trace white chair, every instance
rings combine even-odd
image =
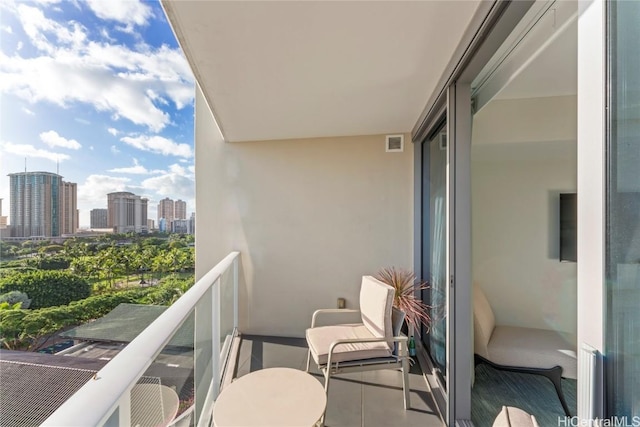
[[[500,370],[541,375],[547,377],[553,384],[566,415],[571,417],[562,389],[561,381],[562,377],[575,379],[577,375],[576,340],[575,336],[550,330],[512,326],[496,325],[494,315],[490,305],[483,291],[478,286],[474,286],[473,293],[474,325],[474,339],[475,365],[484,363]]]
[[[370,276],[363,276],[360,292],[360,310],[340,309],[323,309],[314,312],[311,327],[306,332],[306,338],[309,348],[306,368],[308,372],[311,358],[315,361],[325,378],[325,391],[328,395],[330,376],[342,373],[384,369],[401,369],[403,376],[404,408],[408,409],[410,405],[408,371],[409,373],[409,357],[407,351],[407,336],[392,336],[392,309],[394,294],[394,288]],[[337,314],[360,313],[361,323],[315,327],[320,315]],[[394,343],[397,343],[398,352],[394,354]]]

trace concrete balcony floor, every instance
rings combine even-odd
[[[410,373],[411,409],[404,411],[401,372],[390,369],[339,375],[331,378],[325,423],[326,427],[409,427],[420,426],[427,427],[443,425],[428,387],[417,362],[413,366]],[[243,335],[237,362],[236,378],[257,370],[274,367],[286,367],[304,370],[306,365],[307,347],[305,339]],[[324,379],[312,361],[311,373],[323,384]]]

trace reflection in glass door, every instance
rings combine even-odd
[[[436,133],[424,143],[422,151],[423,156],[422,161],[423,184],[422,188],[423,212],[423,256],[423,277],[429,281],[429,288],[423,291],[423,301],[430,306],[432,322],[430,330],[423,335],[423,341],[433,363],[442,386],[445,387],[446,367],[446,321],[447,247],[446,240],[447,190],[446,186],[447,160],[447,135],[443,124]]]

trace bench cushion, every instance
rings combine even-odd
[[[501,411],[494,421],[493,427],[539,427],[536,418],[521,409],[514,407],[503,406]]]
[[[362,324],[342,324],[338,325],[310,328],[306,330],[306,337],[312,357],[317,364],[324,366],[327,362],[330,345],[335,341],[339,339],[350,339],[377,338]],[[391,351],[386,342],[378,342],[374,343],[364,343],[346,344],[338,346],[334,351],[332,358],[332,362],[342,362],[356,360],[391,356]]]
[[[509,366],[536,368],[551,368],[558,365],[563,368],[562,377],[573,379],[577,378],[576,338],[571,335],[549,330],[508,326],[495,326],[487,350],[489,360],[497,364]]]
[[[480,287],[474,284],[473,291],[474,337],[474,352],[483,357],[489,359],[487,347],[491,338],[495,325],[495,318],[491,307],[484,293]]]

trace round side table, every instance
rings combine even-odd
[[[270,368],[253,372],[238,379],[222,390],[214,405],[213,414],[214,424],[218,427],[282,426],[312,426],[318,422],[324,413],[327,401],[323,386],[316,378],[303,371],[287,368]]]

